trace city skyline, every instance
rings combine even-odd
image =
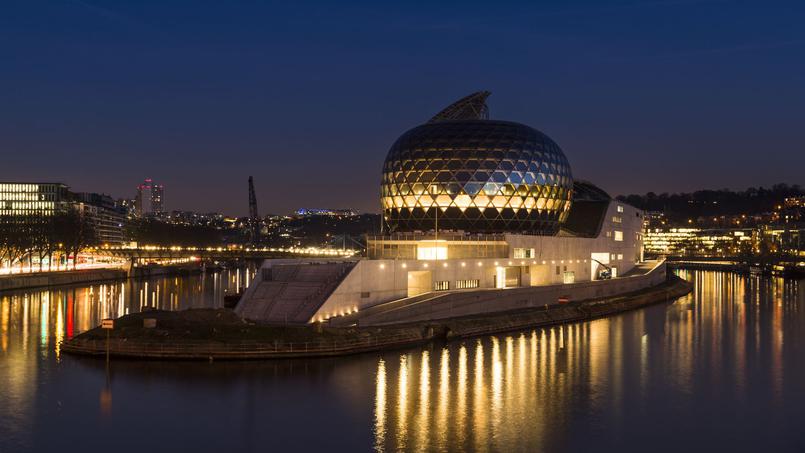
[[[68,2],[13,4],[0,23],[5,39],[0,49],[10,63],[0,79],[16,89],[6,94],[0,114],[0,149],[4,150],[4,180],[63,182],[78,191],[103,192],[130,198],[133,187],[147,175],[171,188],[166,208],[247,214],[246,177],[254,175],[261,212],[285,213],[306,205],[379,212],[376,176],[397,133],[420,123],[448,102],[468,92],[486,88],[496,93],[492,119],[516,119],[554,138],[571,157],[575,179],[593,179],[610,194],[689,191],[702,188],[743,188],[777,183],[802,184],[801,170],[805,163],[797,111],[805,96],[805,88],[797,76],[803,72],[805,34],[799,25],[805,6],[788,1],[773,9],[759,2],[696,2],[578,3],[569,7],[554,1],[489,10],[478,4],[466,4],[461,10],[438,4],[427,8],[397,5],[387,10],[373,4],[247,4],[221,12],[216,6],[178,2],[167,4]]]

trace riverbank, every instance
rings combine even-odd
[[[27,274],[13,274],[0,276],[0,291],[14,290],[67,285],[73,285],[104,282],[123,279],[127,278],[127,273],[121,269],[87,269],[87,270],[39,272]]]
[[[420,345],[434,340],[463,338],[594,319],[644,307],[653,304],[673,301],[691,291],[692,284],[670,275],[666,282],[650,288],[616,297],[550,305],[545,308],[512,310],[491,315],[459,317],[432,322],[378,327],[327,327],[320,324],[304,326],[277,326],[257,324],[242,320],[228,309],[192,309],[179,312],[151,311],[127,315],[115,321],[115,328],[109,332],[108,348],[111,357],[137,359],[201,360],[233,360],[337,356]],[[107,350],[107,332],[97,327],[64,343],[62,350],[67,353],[104,357]],[[145,319],[155,319],[155,327],[144,328]]]
[[[134,279],[167,276],[199,274],[205,270],[198,264],[178,264],[174,265],[156,265],[136,267],[128,271],[121,268],[109,268],[36,272],[4,275],[0,276],[0,292],[4,291],[88,284],[92,284],[124,280],[130,278]]]
[[[679,260],[667,260],[668,269],[703,270],[729,272],[744,275],[778,276],[779,277],[800,279],[805,278],[805,265],[798,263],[756,264],[751,264],[746,262],[732,261],[711,261]]]

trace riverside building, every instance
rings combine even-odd
[[[377,312],[388,306],[386,320],[398,313],[401,321],[410,320],[401,307],[432,311],[435,318],[438,305],[449,299],[448,294],[480,299],[493,296],[493,301],[475,304],[484,312],[512,308],[503,296],[537,294],[528,290],[542,287],[560,291],[598,280],[593,294],[608,294],[643,259],[642,211],[611,198],[607,193],[589,182],[574,180],[568,158],[550,136],[517,122],[489,120],[486,100],[490,92],[477,92],[451,105],[425,123],[402,134],[391,147],[383,165],[380,194],[384,222],[382,235],[367,237],[367,257],[356,262],[326,263],[268,260],[236,309],[244,318],[299,323],[353,318],[366,309]]]
[[[51,215],[66,208],[68,201],[68,189],[66,185],[59,183],[34,183],[0,182],[0,216],[21,217],[32,216]]]

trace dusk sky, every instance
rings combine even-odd
[[[575,178],[591,180],[612,194],[687,191],[703,188],[743,188],[776,183],[805,184],[805,1],[591,1],[406,3],[366,2],[283,2],[25,0],[3,2],[0,31],[0,181],[61,181],[76,191],[106,192],[116,197],[133,197],[137,185],[147,176],[165,185],[166,208],[247,214],[247,178],[254,175],[260,213],[286,213],[298,207],[350,208],[378,213],[381,166],[391,144],[404,131],[423,122],[449,103],[476,90],[488,90],[491,118],[523,122],[551,136],[567,154]]]

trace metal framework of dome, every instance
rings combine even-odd
[[[479,92],[454,103],[429,122],[413,128],[401,135],[391,147],[384,163],[381,185],[381,198],[385,225],[390,232],[428,231],[436,228],[477,233],[506,232],[525,232],[546,235],[557,234],[561,223],[566,219],[572,202],[573,180],[569,163],[559,146],[545,134],[530,127],[516,122],[481,119],[481,112],[486,110],[484,101],[490,92]]]
[[[465,97],[453,103],[438,113],[428,121],[431,123],[450,120],[482,120],[490,118],[486,101],[491,92],[487,91],[479,91]]]

